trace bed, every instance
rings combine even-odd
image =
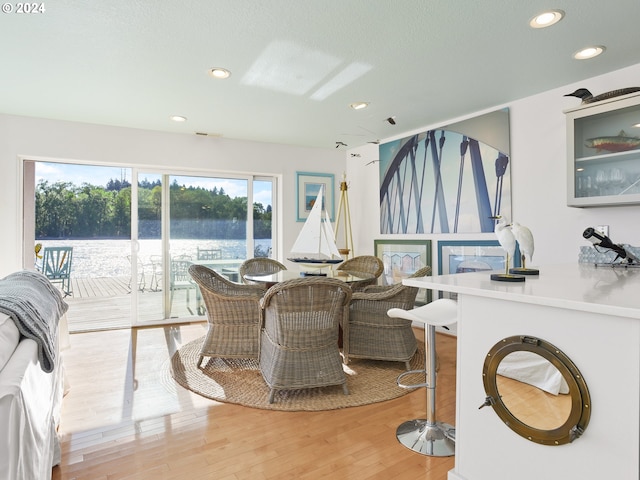
[[[569,393],[567,382],[556,367],[543,357],[535,353],[524,351],[517,351],[509,354],[502,359],[496,373],[500,375],[532,385],[554,395]]]

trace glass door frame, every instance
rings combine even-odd
[[[131,279],[137,279],[140,272],[138,268],[139,246],[138,186],[140,173],[145,173],[161,175],[163,179],[161,214],[161,226],[163,267],[162,278],[164,318],[151,322],[139,322],[138,307],[140,292],[135,288],[131,288],[131,307],[128,324],[132,327],[163,325],[170,323],[186,323],[196,320],[202,320],[202,316],[195,317],[167,318],[169,299],[169,263],[165,261],[169,254],[169,187],[168,177],[173,176],[194,176],[241,179],[247,181],[247,229],[246,234],[247,250],[246,254],[247,258],[253,257],[255,244],[253,221],[254,181],[268,181],[272,183],[271,200],[272,215],[271,222],[271,244],[274,257],[277,258],[282,240],[283,228],[280,218],[279,201],[282,195],[280,189],[282,174],[273,174],[229,173],[222,171],[198,170],[184,170],[164,167],[139,165],[37,156],[18,156],[19,168],[19,213],[21,236],[21,255],[24,268],[33,270],[35,257],[33,246],[35,239],[35,202],[34,193],[37,186],[35,182],[35,164],[39,162],[104,167],[127,168],[131,173],[131,237]]]
[[[272,185],[271,206],[272,211],[271,228],[272,252],[278,252],[279,239],[277,233],[281,230],[278,225],[276,211],[276,203],[279,196],[278,188],[279,184],[277,176],[230,173],[213,171],[197,170],[185,170],[136,166],[132,168],[131,193],[131,219],[132,275],[137,275],[139,244],[138,190],[141,174],[153,174],[162,176],[161,231],[162,269],[162,309],[164,318],[150,321],[140,322],[138,313],[139,301],[139,291],[132,295],[132,315],[131,326],[136,327],[183,323],[202,320],[204,316],[199,314],[192,317],[171,317],[170,292],[170,264],[167,260],[170,256],[170,177],[181,176],[215,178],[227,178],[247,181],[247,212],[245,241],[246,239],[246,258],[253,258],[255,246],[253,208],[254,201],[253,190],[255,181],[270,181]]]

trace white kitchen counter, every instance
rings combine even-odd
[[[640,320],[640,268],[616,269],[583,264],[539,267],[540,277],[529,276],[524,283],[493,282],[488,271],[402,280],[403,284],[458,294],[459,321],[457,327],[458,340],[456,406],[456,451],[455,468],[449,474],[449,480],[479,480],[598,479],[607,478],[640,479]],[[485,399],[482,369],[487,354],[497,342],[515,335],[532,336],[549,342],[564,352],[579,369],[587,384],[591,398],[591,419],[583,435],[572,443],[558,446],[545,446],[524,439],[508,428],[491,408],[478,409]]]
[[[488,272],[480,272],[416,278],[410,278],[402,281],[406,285],[491,298],[507,299],[513,301],[599,313],[610,314],[640,319],[640,268],[626,268],[596,267],[590,264],[572,264],[543,267],[539,276],[527,276],[525,282],[511,283],[491,280]]]

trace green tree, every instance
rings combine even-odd
[[[78,187],[68,182],[58,182],[51,184],[46,181],[39,181],[35,194],[36,216],[36,238],[89,237],[112,237],[129,238],[131,230],[131,188],[128,182],[111,180],[106,188],[85,183]],[[243,238],[246,234],[247,197],[230,198],[222,188],[215,187],[210,190],[199,187],[187,187],[174,181],[170,188],[170,204],[172,223],[172,234],[182,235],[203,238]],[[159,238],[161,233],[162,187],[160,181],[150,182],[145,180],[138,184],[138,203],[139,235],[144,238]],[[254,231],[257,238],[271,238],[272,206],[264,207],[261,203],[254,203],[253,208]]]
[[[127,187],[120,190],[114,198],[113,216],[111,222],[112,228],[111,232],[113,236],[130,238],[131,234],[131,187]]]
[[[36,224],[36,234],[45,237],[56,237],[60,238],[69,237],[74,233],[75,220],[77,216],[75,197],[74,191],[72,189],[73,184],[68,182],[57,182],[51,185],[46,181],[41,181],[38,185],[36,193],[36,220],[40,222]]]
[[[84,183],[75,197],[77,215],[75,221],[74,235],[82,237],[93,237],[109,235],[110,233],[109,228],[113,214],[113,195],[102,188],[94,186]]]

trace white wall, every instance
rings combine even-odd
[[[22,248],[20,213],[21,209],[20,164],[19,158],[71,160],[83,162],[121,164],[125,166],[166,167],[213,172],[245,172],[279,176],[281,185],[278,212],[284,220],[283,225],[284,235],[281,254],[287,254],[302,224],[296,222],[295,171],[334,173],[338,182],[344,170],[344,152],[331,148],[327,149],[305,148],[265,143],[237,141],[226,139],[167,133],[4,115],[0,115],[0,163],[2,174],[0,178],[0,223],[4,228],[0,238],[0,250],[2,257],[0,264],[0,277],[21,268]],[[336,205],[339,197],[336,186]]]
[[[533,232],[535,239],[534,265],[576,262],[580,246],[590,245],[581,236],[587,226],[610,225],[610,238],[616,243],[625,243],[640,246],[640,205],[578,209],[566,207],[566,135],[564,110],[578,106],[579,99],[562,96],[580,87],[586,87],[595,95],[616,89],[640,85],[640,63],[633,66],[510,103],[493,107],[461,118],[445,119],[438,123],[382,140],[382,143],[462,120],[505,107],[510,109],[512,210],[513,220],[528,226]],[[379,179],[378,164],[365,165],[379,156],[376,145],[368,145],[357,149],[350,150],[347,155],[347,176],[350,183],[349,197],[353,211],[351,216],[356,254],[373,254],[373,238],[391,238],[379,234]],[[434,235],[407,235],[401,238],[424,238],[433,240],[434,266],[437,239],[495,239],[495,234]],[[640,136],[640,132],[628,134]]]
[[[287,254],[302,224],[295,222],[295,171],[332,172],[336,175],[336,205],[339,198],[338,183],[346,166],[355,250],[356,255],[373,253],[373,238],[383,238],[379,233],[379,183],[378,164],[365,165],[378,157],[377,145],[368,145],[346,152],[334,149],[316,149],[155,132],[12,116],[0,115],[0,164],[3,173],[0,177],[0,222],[6,229],[0,237],[0,276],[21,268],[20,198],[18,157],[80,160],[98,163],[116,163],[130,166],[177,167],[220,172],[245,172],[282,175],[281,215],[284,220],[283,256]],[[578,99],[562,96],[579,87],[586,87],[596,94],[619,88],[640,85],[640,64],[554,90],[458,118],[449,119],[383,140],[388,141],[506,107],[510,108],[511,138],[512,211],[514,219],[530,227],[536,237],[535,265],[577,261],[579,247],[588,244],[581,238],[585,227],[605,224],[610,225],[610,236],[614,242],[640,246],[640,206],[628,206],[579,209],[566,207],[566,142],[564,110],[577,105]],[[493,239],[494,234],[462,235],[412,235],[405,238],[458,239],[478,238]],[[433,241],[434,264],[437,244]]]

